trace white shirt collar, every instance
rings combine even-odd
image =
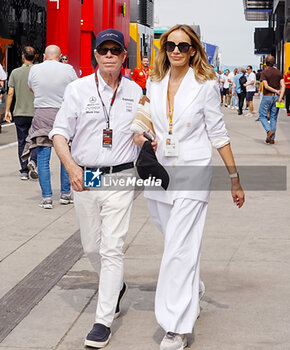
[[[97,72],[97,76],[99,83],[99,90],[100,92],[109,91],[113,92],[113,89],[105,82],[100,73],[98,69]],[[118,91],[121,90],[123,84],[123,80],[124,78],[122,77],[120,85],[118,89]]]

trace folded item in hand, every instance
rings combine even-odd
[[[166,190],[169,184],[169,175],[165,169],[158,161],[150,141],[145,141],[140,151],[136,164],[137,171],[141,179],[145,180],[151,177],[151,178],[155,177],[155,179],[160,179],[162,182],[161,186]]]

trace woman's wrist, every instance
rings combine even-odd
[[[234,184],[239,184],[240,182],[240,181],[239,177],[235,177],[237,178],[231,178],[231,183]]]

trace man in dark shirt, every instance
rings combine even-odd
[[[267,144],[274,144],[276,129],[277,120],[279,109],[276,105],[277,102],[281,102],[284,95],[285,89],[285,85],[282,73],[274,67],[275,60],[273,56],[269,55],[265,58],[266,68],[261,74],[260,80],[263,82],[263,88],[264,86],[263,95],[259,110],[259,118],[267,134],[266,140],[265,140]],[[268,114],[270,111],[270,125],[268,122]]]

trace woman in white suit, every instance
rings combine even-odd
[[[208,63],[206,54],[195,32],[188,25],[177,25],[162,35],[160,42],[160,52],[156,59],[147,88],[147,96],[150,100],[150,112],[156,136],[153,145],[160,163],[171,168],[170,177],[170,188],[166,191],[146,191],[145,196],[148,200],[149,211],[153,221],[164,235],[165,242],[156,293],[155,310],[157,320],[166,333],[160,345],[161,350],[180,350],[187,346],[186,333],[191,333],[199,313],[200,267],[200,258],[201,242],[209,197],[210,173],[203,170],[210,167],[212,155],[212,146],[217,148],[228,170],[232,186],[233,201],[240,208],[244,202],[244,193],[241,187],[228,136],[220,109],[220,95],[214,70]],[[179,166],[189,166],[197,170],[186,173],[178,171]],[[145,140],[140,132],[135,137],[135,142],[141,147]],[[188,180],[188,184],[181,189],[180,185]],[[193,189],[190,184],[199,182]]]

